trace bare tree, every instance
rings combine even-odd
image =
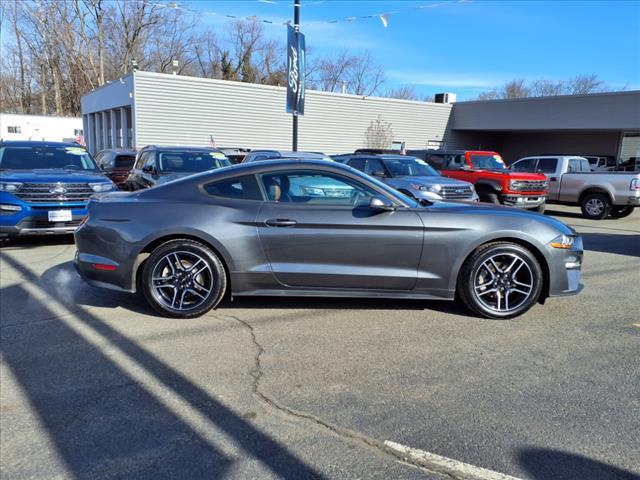
[[[366,148],[385,149],[389,148],[393,141],[394,136],[391,123],[387,122],[379,115],[376,119],[371,121],[364,134],[364,142]]]
[[[409,85],[404,85],[394,89],[387,90],[384,95],[385,97],[401,99],[412,100],[418,100],[419,98],[414,86]]]
[[[565,95],[572,95],[594,93],[608,91],[609,87],[595,75],[580,75],[568,80],[555,81],[546,79],[538,79],[528,84],[522,79],[513,80],[498,89],[495,89],[481,93],[476,99],[480,100],[505,99],[515,98],[538,97]]]
[[[356,95],[369,96],[377,92],[379,88],[385,80],[384,71],[383,67],[374,63],[371,52],[366,52],[354,58],[353,66],[349,69],[346,81],[352,93]]]

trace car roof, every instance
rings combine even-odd
[[[142,148],[141,150],[154,149],[170,150],[191,151],[215,151],[217,152],[221,150],[217,148],[204,146],[204,147],[185,146],[175,145],[149,145]]]
[[[11,140],[4,140],[0,142],[0,146],[17,146],[22,147],[26,146],[37,147],[67,147],[84,148],[86,147],[78,143],[68,142],[42,141]]]
[[[131,148],[115,148],[111,149],[104,149],[99,151],[98,153],[108,152],[112,153],[121,154],[131,154],[135,155],[136,154],[136,150]]]
[[[586,159],[586,157],[582,155],[577,155],[555,154],[546,154],[544,155],[531,155],[518,159],[518,160],[534,158],[579,158]],[[603,157],[601,156],[596,156],[598,157]]]
[[[368,158],[374,158],[384,160],[401,160],[410,158],[414,159],[417,158],[410,154],[406,155],[394,154],[372,154],[362,153],[360,154],[355,154],[349,155],[349,159]]]

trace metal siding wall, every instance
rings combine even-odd
[[[285,113],[285,88],[145,72],[135,72],[135,113],[136,143],[138,147],[150,144],[176,144],[192,146],[208,145],[210,134],[214,137],[217,145],[291,150],[291,115]],[[392,124],[395,140],[407,142],[407,148],[424,148],[428,140],[442,140],[451,110],[451,105],[335,94],[307,90],[305,113],[300,119],[299,149],[329,153],[348,152],[363,146],[365,130],[378,115]]]

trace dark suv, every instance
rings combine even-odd
[[[194,174],[229,166],[232,162],[219,150],[214,148],[200,147],[158,146],[146,146],[139,151],[133,168],[126,182],[126,190],[137,190],[151,187]]]
[[[99,167],[104,173],[110,179],[120,188],[124,188],[129,174],[135,162],[136,152],[134,149],[106,149],[96,153],[95,160]]]

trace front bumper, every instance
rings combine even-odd
[[[574,244],[572,248],[568,250],[558,249],[549,247],[551,258],[549,264],[549,297],[554,297],[575,295],[581,292],[583,288],[581,281],[581,270],[583,259],[583,246],[582,237],[577,236]]]
[[[12,208],[21,208],[17,211],[0,210],[0,237],[9,237],[35,235],[71,234],[75,231],[87,214],[87,202],[65,203],[41,203],[35,204],[24,202],[12,195],[5,192],[0,192],[0,204]],[[48,211],[66,210],[71,212],[71,220],[63,222],[49,222]]]
[[[546,203],[547,196],[543,195],[524,195],[504,194],[501,196],[502,204],[519,208],[535,208],[540,206]]]

